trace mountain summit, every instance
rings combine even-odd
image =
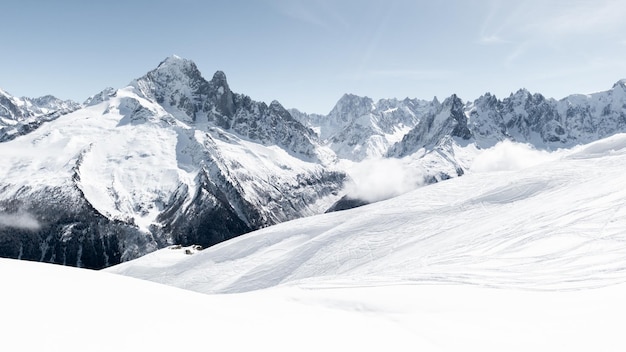
[[[612,89],[620,88],[624,90],[626,90],[626,78],[618,81],[613,85]]]
[[[131,82],[130,86],[135,88],[139,96],[158,103],[170,115],[185,123],[200,126],[214,126],[231,131],[244,138],[259,142],[267,146],[277,145],[291,152],[310,159],[317,159],[316,148],[312,141],[314,137],[312,131],[293,118],[278,102],[273,102],[274,107],[268,106],[264,103],[252,101],[248,96],[232,93],[225,75],[222,71],[216,71],[210,81],[205,80],[193,62],[176,56],[171,56],[159,64],[159,66],[142,77]]]
[[[165,59],[157,67],[142,77],[129,83],[139,91],[139,95],[147,99],[155,101],[180,118],[185,119],[191,118],[188,122],[195,122],[199,113],[205,113],[210,109],[209,105],[224,107],[227,109],[220,109],[219,112],[231,116],[233,112],[232,94],[228,88],[225,75],[222,74],[223,78],[220,82],[209,82],[204,79],[194,62],[174,55]],[[228,97],[225,105],[215,104],[219,97],[224,94]]]

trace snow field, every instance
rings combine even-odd
[[[597,289],[562,292],[536,292],[510,289],[506,290],[464,285],[412,285],[342,286],[331,281],[313,286],[283,287],[238,294],[207,295],[111,274],[39,263],[0,259],[0,273],[3,283],[1,296],[5,304],[0,320],[4,348],[11,351],[159,351],[213,349],[232,351],[259,349],[274,351],[311,351],[344,349],[370,351],[388,350],[399,351],[550,351],[557,350],[580,351],[620,351],[624,346],[620,321],[626,312],[623,302],[626,286],[619,285]]]

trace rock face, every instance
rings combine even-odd
[[[431,149],[436,146],[449,136],[463,140],[467,140],[471,139],[473,135],[468,126],[468,119],[465,113],[463,103],[455,94],[440,104],[436,104],[434,109],[425,114],[420,122],[403,137],[401,141],[393,145],[388,152],[388,156],[399,157],[406,156],[415,153],[421,148],[427,147]]]
[[[315,159],[315,146],[311,141],[314,137],[314,133],[295,120],[287,110],[274,100],[269,106],[264,103],[253,101],[247,96],[231,92],[224,72],[217,71],[209,82],[205,80],[196,66],[192,61],[173,56],[165,60],[154,70],[131,83],[145,98],[157,102],[175,117],[184,122],[197,125],[211,125],[266,145],[277,145],[296,154]]]
[[[390,155],[402,156],[422,147],[432,144],[448,135],[476,143],[480,147],[489,147],[502,140],[507,139],[530,144],[539,149],[557,149],[591,142],[626,130],[626,89],[623,81],[619,81],[608,91],[587,95],[571,95],[561,100],[547,99],[540,94],[533,94],[523,89],[501,100],[488,93],[471,103],[464,104],[454,96],[451,98],[454,102],[444,109],[446,116],[429,120],[434,122],[434,126],[419,124],[404,137],[402,141],[391,148]]]
[[[357,160],[373,154],[370,141],[375,137],[382,139],[403,128],[410,128],[394,143],[385,143],[381,155],[400,157],[409,155],[424,147],[433,147],[449,136],[474,143],[481,147],[489,147],[502,140],[507,139],[530,144],[539,149],[552,149],[586,143],[626,130],[626,80],[620,80],[608,91],[587,95],[571,95],[561,100],[547,99],[540,94],[533,94],[523,89],[501,100],[488,93],[472,102],[464,102],[454,94],[440,103],[436,98],[430,102],[406,99],[402,101],[394,100],[381,100],[375,105],[371,99],[347,95],[341,99],[329,115],[310,117],[305,114],[297,115],[304,124],[319,128],[319,138],[327,143],[341,156],[348,159]],[[363,154],[359,148],[370,148],[370,152]],[[345,146],[357,146],[349,151]]]
[[[370,203],[366,201],[361,199],[351,197],[346,195],[332,205],[326,212],[327,213],[345,210],[356,208],[362,206],[369,204]]]
[[[36,129],[42,124],[53,120],[62,115],[79,109],[81,105],[70,100],[61,100],[49,95],[33,99],[29,98],[17,98],[0,89],[0,142],[7,141],[28,133]]]
[[[34,227],[26,227],[20,224],[0,226],[0,254],[5,257],[48,262],[90,268],[101,268],[120,262],[123,250],[129,246],[136,251],[145,251],[149,245],[142,234],[133,226],[123,222],[108,219],[100,214],[84,200],[78,189],[68,183],[67,187],[46,187],[36,190],[21,188],[22,192],[29,193],[27,197],[21,196],[2,200],[0,207],[4,216],[8,214],[27,214],[38,222]]]
[[[338,102],[331,112],[326,116],[302,114],[296,111],[294,115],[304,124],[316,131],[320,141],[330,147],[339,158],[360,161],[370,158],[384,156],[391,145],[400,140],[405,133],[420,122],[422,117],[437,106],[437,101],[430,102],[414,99],[399,100],[395,99],[383,99],[375,103],[371,98],[346,94]]]
[[[108,89],[89,98],[81,109],[60,116],[20,138],[0,143],[0,256],[50,262],[92,268],[101,268],[134,258],[171,244],[210,246],[249,231],[284,221],[323,212],[339,198],[346,175],[328,164],[328,152],[321,152],[314,132],[296,120],[277,101],[267,105],[231,91],[223,72],[217,71],[210,81],[204,79],[193,62],[175,56],[166,59],[154,70],[118,90]],[[21,216],[35,219],[35,227],[1,219],[15,219]],[[24,117],[22,111],[6,104],[14,122]]]

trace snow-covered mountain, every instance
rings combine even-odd
[[[506,138],[529,143],[539,148],[546,149],[553,149],[588,143],[624,131],[626,124],[626,80],[620,80],[608,91],[587,95],[571,95],[561,100],[547,99],[539,94],[531,94],[525,90],[521,90],[507,98],[500,101],[489,95],[485,95],[474,102],[469,108],[469,115],[473,125],[473,130],[477,140],[481,140],[480,136],[489,135],[499,135],[500,139]]]
[[[419,124],[390,149],[390,155],[401,157],[410,154],[422,148],[434,145],[449,136],[458,137],[462,140],[474,143],[481,148],[489,147],[504,139],[530,144],[536,148],[550,150],[584,144],[622,132],[626,131],[626,80],[620,80],[610,90],[588,95],[572,95],[560,100],[548,99],[539,94],[533,94],[523,89],[501,100],[488,93],[471,103],[464,104],[454,96],[455,103],[449,108],[444,108],[439,114],[428,119],[426,124]]]
[[[291,110],[295,118],[315,131],[323,144],[327,145],[336,153],[339,158],[357,161],[384,156],[391,145],[397,142],[413,127],[420,123],[422,117],[437,108],[439,104],[437,100],[430,102],[414,99],[405,99],[401,101],[394,99],[382,99],[375,103],[372,99],[345,93],[328,115],[306,114],[295,110]]]
[[[154,69],[121,89],[108,88],[79,104],[49,98],[17,99],[2,92],[0,101],[3,112],[0,149],[0,256],[99,268],[140,256],[172,244],[209,246],[250,231],[289,220],[387,199],[424,185],[460,176],[470,171],[474,160],[482,151],[505,139],[529,144],[540,150],[551,150],[589,142],[626,130],[626,81],[620,81],[609,91],[588,95],[574,95],[558,101],[522,90],[501,101],[488,93],[473,102],[465,102],[455,95],[443,100],[391,99],[374,100],[346,93],[328,115],[313,115],[286,109],[275,100],[268,105],[232,91],[223,72],[217,71],[210,80],[204,78],[194,62],[172,55]]]
[[[53,120],[64,114],[77,110],[81,105],[70,100],[62,100],[49,95],[37,98],[15,97],[0,88],[0,143],[24,134],[28,133],[37,128],[43,123]]]
[[[0,228],[0,252],[2,256],[98,268],[134,258],[173,243],[211,245],[252,230],[283,221],[323,212],[337,199],[346,175],[331,166],[332,152],[314,144],[313,132],[299,123],[277,102],[267,105],[231,91],[222,72],[217,72],[210,81],[204,79],[193,62],[174,56],[165,60],[154,70],[118,90],[108,89],[87,100],[83,109],[66,114],[22,137],[0,144],[0,210],[5,220]],[[35,219],[36,225],[24,227],[17,218]]]
[[[551,150],[570,147],[591,142],[619,132],[626,132],[626,80],[620,80],[608,91],[585,95],[572,95],[560,100],[550,99],[523,89],[501,100],[489,92],[472,102],[464,102],[460,97],[453,95],[442,102],[435,98],[431,101],[411,99],[382,99],[375,103],[372,98],[344,95],[328,115],[305,114],[292,109],[293,116],[315,131],[321,143],[332,149],[339,158],[356,161],[379,157],[409,158],[414,168],[424,171],[426,183],[461,175],[469,168],[465,153],[458,151],[469,145],[476,148],[488,148],[503,140],[509,140],[529,144],[538,149]]]
[[[193,62],[174,56],[162,62],[157,69],[150,72],[145,76],[131,82],[131,86],[135,88],[139,95],[151,101],[156,101],[169,113],[179,121],[201,127],[212,126],[231,131],[244,138],[270,146],[276,145],[289,152],[318,161],[315,146],[311,140],[314,133],[295,120],[276,100],[269,105],[253,101],[247,96],[233,93],[229,87],[224,73],[218,70],[209,82],[204,79]]]

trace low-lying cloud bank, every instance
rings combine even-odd
[[[506,140],[497,144],[493,147],[485,150],[476,157],[471,165],[470,170],[474,172],[514,171],[530,167],[554,160],[558,158],[558,154],[545,151],[536,150],[528,144],[516,143]]]
[[[352,179],[345,188],[346,195],[351,198],[363,200],[371,203],[391,198],[413,190],[424,185],[424,171],[414,165],[412,166],[400,159],[388,158],[390,159],[374,159],[352,164],[346,168]],[[505,140],[490,148],[477,153],[468,171],[479,172],[515,171],[555,160],[563,155],[562,153],[537,150],[530,145]]]
[[[34,216],[29,213],[25,212],[18,213],[0,213],[0,228],[6,227],[36,231],[36,230],[40,229],[41,226],[39,222]]]
[[[423,184],[424,176],[419,170],[414,167],[410,167],[398,159],[375,159],[353,164],[349,171],[352,180],[346,187],[346,193],[349,197],[363,200],[369,202],[375,202],[391,198],[415,189]]]

